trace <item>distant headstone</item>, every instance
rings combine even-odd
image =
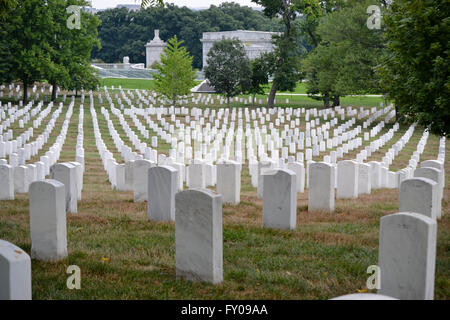
[[[271,170],[267,171],[261,176],[264,180],[263,207],[263,223],[264,227],[268,228],[289,229],[294,230],[296,226],[297,196],[296,177],[295,173],[290,170],[281,169],[277,170]]]
[[[292,171],[296,174],[296,178],[297,192],[300,193],[304,193],[305,183],[305,168],[303,164],[298,162],[291,162],[287,164],[287,169]]]
[[[50,173],[51,179],[56,180],[64,184],[65,188],[66,198],[66,211],[72,213],[77,213],[78,188],[77,185],[77,176],[76,167],[69,163],[57,163],[51,167],[51,171]]]
[[[10,166],[6,164],[2,164],[4,165],[0,165],[0,200],[14,200],[14,169]]]
[[[156,165],[148,160],[137,160],[134,162],[133,181],[134,202],[142,202],[147,201],[148,193],[148,170]]]
[[[363,163],[359,163],[358,178],[358,194],[371,194],[371,167],[369,164]]]
[[[308,208],[308,212],[315,211],[323,211],[334,212],[334,207],[335,201],[334,194],[335,174],[334,167],[329,164],[321,162],[310,163],[309,171],[310,175],[309,187]]]
[[[149,220],[162,221],[175,221],[175,195],[177,191],[177,172],[174,168],[167,166],[159,166],[148,169],[148,216]]]
[[[436,205],[437,195],[437,183],[436,183],[430,179],[422,178],[415,178],[411,179],[407,179],[403,181],[400,187],[400,195],[399,212],[411,212],[423,214],[430,218],[436,219],[437,215],[437,209]]]
[[[233,161],[228,161],[224,163],[219,163],[216,165],[217,169],[217,192],[222,195],[223,203],[228,203],[236,205],[240,203],[241,178],[240,163]]]
[[[358,191],[359,169],[359,163],[355,161],[349,160],[342,160],[337,163],[337,199],[356,199],[358,196]]]

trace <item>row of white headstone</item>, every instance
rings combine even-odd
[[[176,175],[172,167],[150,167],[147,171],[148,184],[149,218],[160,221],[175,220],[176,256],[176,276],[187,280],[220,283],[223,279],[222,196],[205,189],[192,189],[176,193]],[[381,218],[379,243],[380,243],[378,264],[380,268],[380,299],[387,297],[402,299],[433,299],[436,250],[436,220],[414,211],[393,214]],[[30,188],[30,229],[32,245],[31,256],[37,260],[48,261],[59,261],[67,256],[66,208],[67,202],[66,184],[53,180],[33,182]],[[265,190],[263,200],[263,227],[277,228],[295,224],[296,190],[295,174],[289,170],[281,169],[265,173],[264,178]],[[31,299],[31,264],[29,256],[21,249],[5,241],[0,241],[0,299]],[[352,298],[365,299],[370,297],[360,296]],[[64,164],[57,164],[62,168],[69,168]],[[408,185],[406,180],[402,185],[402,189]]]

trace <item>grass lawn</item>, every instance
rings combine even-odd
[[[376,189],[370,195],[361,196],[356,200],[336,200],[336,213],[307,213],[307,192],[297,195],[297,228],[293,231],[283,231],[262,228],[262,201],[252,186],[247,164],[243,166],[241,196],[241,202],[238,206],[223,205],[223,259],[224,281],[218,285],[177,280],[175,276],[175,223],[158,223],[147,220],[147,203],[134,203],[132,193],[112,191],[96,147],[88,98],[84,105],[84,141],[86,168],[82,201],[78,203],[78,214],[67,214],[68,258],[56,263],[48,263],[32,260],[33,299],[325,299],[366,290],[367,267],[378,264],[378,248],[379,222],[381,217],[398,211],[398,190]],[[31,248],[29,229],[29,200],[27,194],[19,194],[14,201],[0,201],[0,238],[14,243],[30,254]],[[435,299],[450,299],[450,179],[447,180],[443,204],[443,217],[438,223],[438,234],[435,289]],[[59,162],[74,161],[80,101],[78,97]],[[414,135],[390,167],[397,169],[406,166],[423,132],[422,128],[416,128]],[[96,92],[95,104],[99,125],[105,144],[117,159],[119,155],[109,134],[106,120],[99,109],[108,105],[99,105]],[[81,290],[68,290],[65,284],[69,275],[65,272],[70,264],[81,267]],[[438,153],[439,138],[431,134],[420,161],[435,159]],[[55,141],[65,117],[66,107],[56,122],[54,132],[40,154],[44,154]],[[371,160],[380,160],[389,147],[400,138],[407,128],[403,127],[385,147],[372,155]],[[118,118],[110,113],[114,126],[126,144],[131,145],[121,128]],[[33,132],[36,138],[43,130],[51,117],[47,117],[40,127]],[[305,107],[316,106],[300,99],[298,102]],[[20,131],[16,122],[13,126],[14,138]],[[125,117],[130,127],[135,128],[131,118]],[[446,163],[446,175],[450,176],[450,166]],[[168,147],[160,144],[163,151]],[[446,153],[450,153],[448,142]]]

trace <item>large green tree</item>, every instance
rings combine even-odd
[[[373,0],[363,1],[349,0],[346,4],[323,18],[316,31],[316,35],[320,42],[314,50],[302,61],[302,68],[305,73],[307,90],[311,97],[323,100],[326,108],[332,103],[333,107],[340,104],[340,97],[345,95],[370,93],[379,92],[378,79],[375,73],[375,67],[379,64],[384,48],[381,29],[368,29],[367,24],[367,7],[373,4]]]
[[[255,106],[255,96],[258,94],[262,95],[265,94],[265,85],[268,84],[269,79],[269,75],[272,69],[271,64],[273,61],[271,54],[264,54],[259,57],[255,59],[250,62],[251,66],[251,73],[250,80],[248,86],[244,87],[244,92],[252,95],[252,105]]]
[[[384,17],[386,27],[387,53],[379,70],[382,86],[387,94],[388,99],[394,100],[398,115],[408,122],[416,122],[427,127],[434,133],[445,136],[450,136],[450,50],[449,46],[450,32],[450,1],[410,0],[398,0],[391,5],[391,12]]]
[[[173,105],[175,105],[179,97],[190,93],[190,89],[195,85],[195,80],[196,74],[192,67],[192,56],[190,56],[185,47],[181,46],[184,41],[178,41],[177,37],[175,36],[168,40],[168,45],[161,56],[161,62],[155,66],[159,73],[154,74],[156,91],[172,101]]]
[[[9,11],[7,18],[1,24],[0,29],[2,33],[6,35],[8,49],[11,54],[10,79],[19,80],[23,83],[24,91],[23,100],[26,104],[28,100],[28,93],[27,88],[37,81],[43,80],[46,73],[54,67],[51,57],[51,46],[49,40],[53,24],[52,17],[52,13],[47,4],[43,4],[41,0],[21,0],[13,9]]]
[[[47,70],[45,77],[53,87],[52,96],[52,101],[56,100],[56,87],[60,86],[66,89],[73,89],[78,90],[82,88],[87,89],[94,89],[99,83],[94,75],[94,71],[90,66],[90,58],[93,47],[100,47],[100,43],[97,37],[98,34],[97,29],[100,23],[98,17],[83,11],[80,12],[80,23],[79,28],[69,28],[67,22],[73,13],[67,12],[66,8],[70,6],[76,6],[80,7],[87,6],[88,2],[84,0],[47,0],[48,6],[52,13],[53,23],[49,40],[51,48],[51,53],[52,67]]]
[[[273,107],[277,90],[288,91],[294,91],[297,82],[301,79],[299,69],[299,32],[298,25],[295,21],[299,13],[300,0],[251,0],[264,7],[263,13],[270,18],[281,17],[284,25],[284,29],[282,34],[274,39],[275,49],[272,54],[273,58],[273,71],[271,75],[273,79],[268,101],[268,107]]]
[[[235,96],[245,91],[245,89],[249,87],[250,79],[250,62],[246,55],[246,53],[242,42],[237,39],[223,39],[214,43],[208,54],[207,65],[204,69],[205,77],[209,80],[210,84],[214,87],[217,93],[226,95],[227,100],[227,104],[229,107],[230,98]]]

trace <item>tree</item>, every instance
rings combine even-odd
[[[4,18],[12,8],[14,8],[17,4],[17,0],[0,0],[0,18]]]
[[[255,97],[258,93],[262,95],[265,94],[264,85],[268,84],[269,76],[271,68],[270,69],[270,64],[272,61],[271,56],[267,54],[264,54],[259,57],[251,61],[251,74],[249,83],[248,87],[244,88],[245,93],[252,94],[252,105],[255,106]]]
[[[11,10],[0,28],[6,35],[8,50],[12,53],[10,70],[12,79],[17,79],[23,82],[24,94],[23,99],[24,103],[28,103],[28,93],[27,88],[37,81],[44,79],[44,74],[54,67],[51,57],[51,47],[49,41],[53,23],[52,18],[52,13],[47,4],[43,4],[41,0],[22,0]]]
[[[175,36],[168,40],[168,45],[161,56],[161,62],[156,65],[156,69],[160,72],[154,74],[156,91],[168,98],[175,106],[178,97],[189,94],[191,89],[195,84],[196,74],[192,67],[192,62],[193,58],[182,45],[183,41],[178,41],[177,37]]]
[[[56,90],[58,85],[66,89],[74,89],[77,91],[82,88],[87,89],[95,89],[99,82],[95,78],[94,69],[90,67],[90,58],[93,47],[100,47],[100,43],[97,38],[98,32],[99,21],[97,17],[81,10],[80,23],[80,28],[71,29],[67,27],[67,21],[71,14],[66,11],[66,8],[71,5],[82,7],[89,4],[84,0],[48,0],[47,4],[52,13],[53,22],[49,41],[51,48],[50,55],[53,63],[51,68],[47,69],[45,77],[53,87],[51,100],[56,101]]]
[[[294,22],[297,16],[300,2],[300,0],[251,0],[264,7],[263,13],[270,18],[281,17],[284,24],[284,31],[282,35],[275,38],[275,49],[272,55],[275,62],[273,66],[272,74],[273,78],[272,85],[269,95],[268,102],[269,109],[274,106],[275,97],[278,90],[283,90],[294,91],[296,84],[300,79],[298,47],[299,43],[298,26]]]
[[[336,107],[340,104],[340,97],[351,94],[357,94],[374,93],[379,91],[378,80],[374,70],[378,64],[384,49],[381,30],[375,30],[367,28],[367,17],[366,10],[369,5],[373,4],[372,0],[360,2],[362,1],[348,1],[346,5],[326,16],[317,28],[316,34],[321,43],[302,61],[302,68],[308,81],[306,83],[308,94],[312,97],[324,101],[324,107],[329,107],[331,100]]]
[[[207,63],[208,64],[204,69],[205,75],[218,94],[225,94],[227,100],[227,104],[229,107],[230,98],[239,94],[249,87],[250,77],[250,62],[246,55],[243,44],[237,39],[223,39],[214,43],[208,54]]]
[[[164,0],[142,0],[141,4],[142,8],[144,8],[148,6],[164,6]]]
[[[394,2],[391,6],[391,12],[383,17],[386,25],[387,52],[378,71],[381,78],[380,83],[387,94],[387,98],[394,100],[397,112],[403,120],[409,123],[416,122],[426,127],[433,133],[443,136],[450,136],[450,51],[449,47],[450,29],[450,1],[403,0]]]

